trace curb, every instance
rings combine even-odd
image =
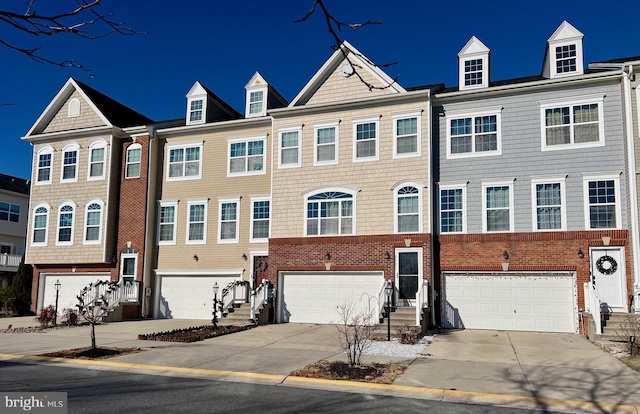
[[[259,373],[227,371],[195,368],[152,365],[99,360],[92,360],[0,353],[0,361],[19,360],[30,362],[58,363],[69,366],[81,366],[90,369],[108,369],[134,371],[156,375],[167,375],[171,373],[200,378],[205,377],[226,381],[259,380],[256,382],[297,387],[318,388],[335,391],[348,392],[361,392],[374,391],[378,394],[425,399],[445,402],[505,406],[515,408],[558,410],[575,410],[580,413],[587,412],[601,413],[608,412],[640,414],[640,406],[546,398],[485,393],[401,385],[368,383],[353,381],[320,379]]]

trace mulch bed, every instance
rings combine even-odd
[[[391,364],[383,364],[377,363],[352,366],[345,362],[341,361],[334,361],[322,360],[291,373],[292,376],[337,380],[345,380],[365,382],[369,383],[390,384],[400,375],[406,370],[406,366]]]
[[[67,358],[93,360],[97,360],[134,353],[142,352],[141,348],[121,348],[99,347],[94,349],[90,347],[83,348],[70,349],[43,354],[40,356]]]
[[[172,330],[172,331],[138,335],[138,340],[148,340],[174,342],[188,343],[198,341],[242,331],[252,328],[252,325],[246,326],[237,326],[231,325],[223,326],[219,326],[217,330],[214,330],[212,325],[205,325],[201,326]]]

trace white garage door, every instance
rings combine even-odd
[[[452,328],[484,329],[573,333],[576,329],[576,320],[575,277],[571,275],[541,275],[537,274],[515,275],[455,275],[449,274],[444,276],[446,293],[444,308],[445,327]]]
[[[349,273],[327,272],[312,272],[310,273],[286,273],[280,276],[278,287],[279,298],[280,321],[285,322],[314,323],[332,323],[339,322],[337,308],[344,303],[353,303],[356,310],[363,309],[375,310],[377,297],[385,279],[381,272],[372,273],[357,272]]]
[[[60,289],[58,299],[58,308],[61,313],[64,308],[71,308],[75,309],[78,302],[77,297],[80,291],[90,284],[100,280],[108,281],[110,278],[110,273],[85,273],[71,274],[48,273],[44,275],[44,287],[43,300],[39,309],[52,305],[55,307],[56,297],[56,292],[55,287],[56,281],[60,280]]]
[[[236,280],[241,280],[240,276],[165,276],[159,276],[159,288],[156,303],[156,318],[175,319],[212,319],[213,303],[213,285],[218,283],[220,295],[223,289],[230,283]]]

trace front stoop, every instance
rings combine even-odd
[[[629,337],[622,332],[629,329],[628,328],[624,329],[629,320],[629,317],[635,314],[621,313],[602,313],[602,320],[603,334],[595,334],[595,325],[592,314],[585,313],[585,318],[588,322],[588,337],[590,341],[603,348],[610,348],[622,345],[629,341]],[[637,317],[640,315],[634,315]]]
[[[421,327],[415,324],[416,320],[416,307],[396,307],[391,309],[391,317],[390,324],[392,337],[399,337],[399,331],[408,329],[417,333],[420,334],[422,330]],[[388,316],[385,311],[382,323],[377,324],[373,332],[374,336],[382,336],[386,337],[388,328]]]
[[[250,318],[251,314],[250,304],[247,303],[243,304],[237,304],[228,310],[229,312],[224,313],[222,318],[219,322],[220,324],[227,325],[241,326],[254,325]]]

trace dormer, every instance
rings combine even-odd
[[[556,30],[547,42],[547,47],[543,69],[543,76],[551,79],[561,77],[584,74],[583,57],[583,41],[584,35],[573,26],[565,20]]]
[[[267,82],[257,71],[245,86],[246,94],[245,117],[248,118],[258,117],[266,115],[268,109],[284,107],[289,103],[274,89]]]
[[[459,70],[459,90],[468,90],[472,89],[485,88],[489,86],[489,55],[490,51],[480,40],[473,36],[466,44],[458,54]]]
[[[197,80],[186,95],[187,100],[186,117],[186,125],[196,125],[205,123],[239,118],[241,115],[225,102],[220,99],[212,92],[199,82]]]

